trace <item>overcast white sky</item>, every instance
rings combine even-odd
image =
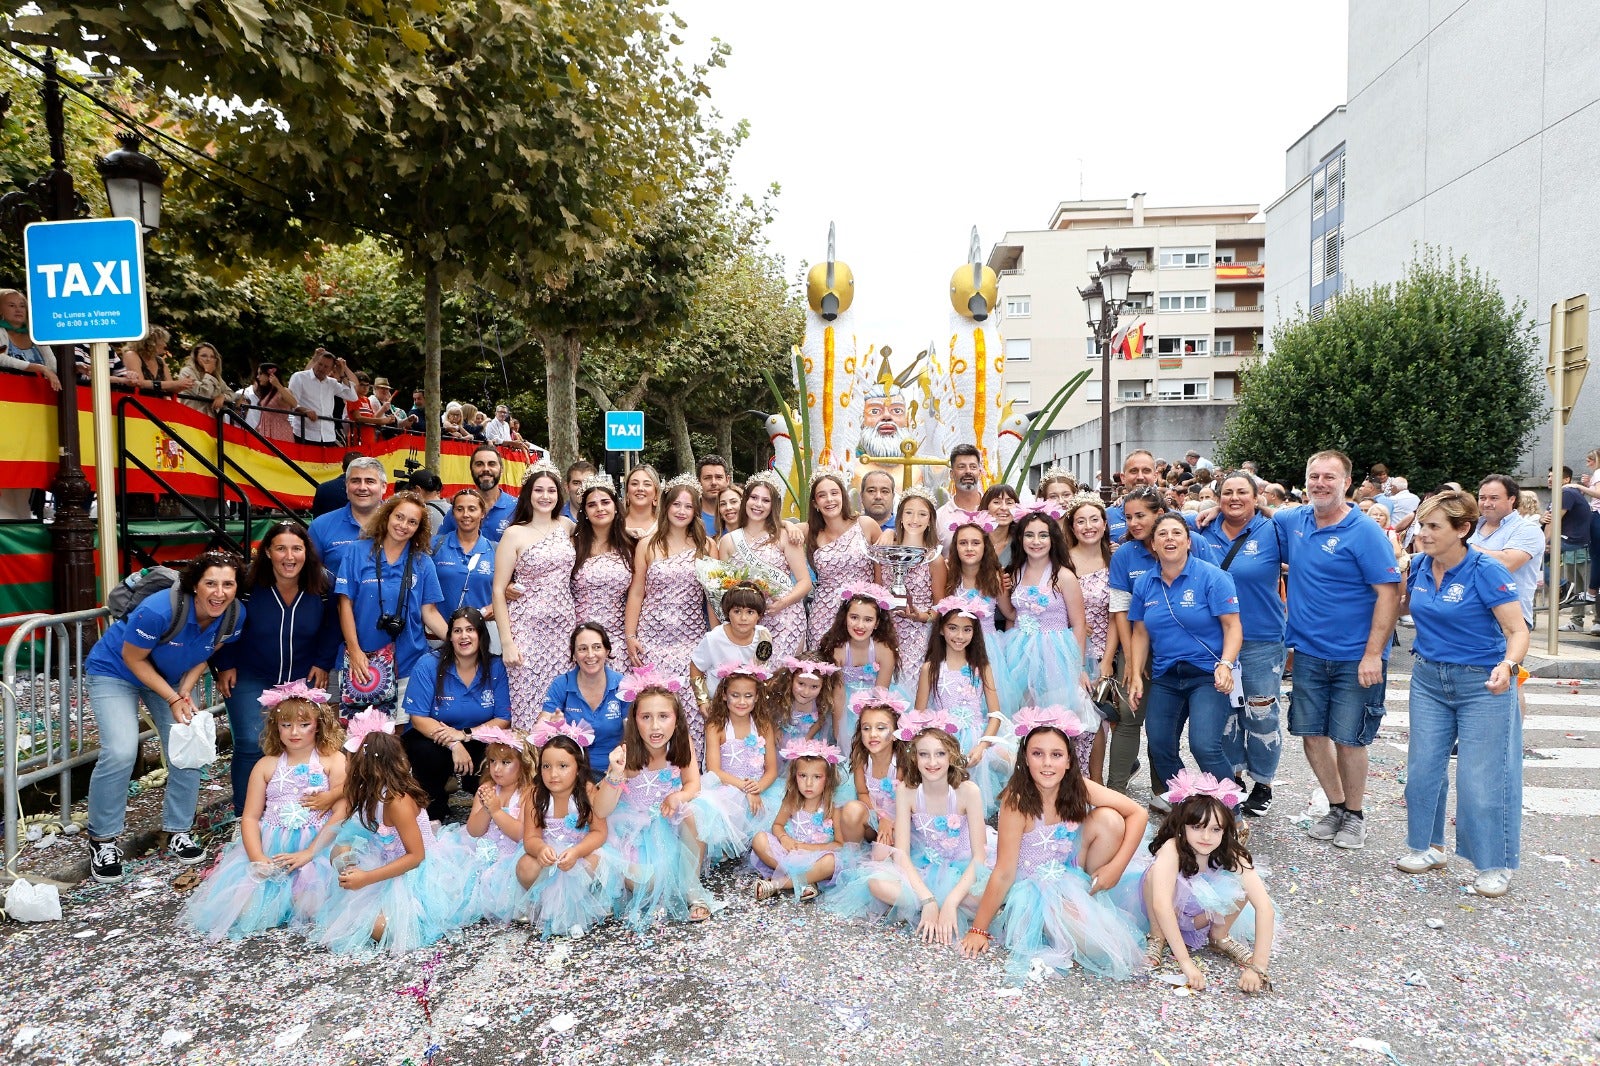
[[[1283,192],[1283,151],[1331,108],[1344,102],[1347,0],[1107,0],[979,0],[970,3],[814,0],[797,4],[749,0],[672,0],[671,5],[689,24],[687,55],[699,55],[713,36],[733,46],[729,65],[711,79],[714,105],[730,120],[748,119],[752,133],[737,159],[735,177],[742,188],[756,194],[774,180],[783,186],[771,240],[792,274],[800,261],[824,258],[829,220],[838,225],[838,253],[854,270],[861,338],[909,357],[947,327],[949,274],[966,258],[970,227],[978,225],[985,256],[1007,230],[1042,229],[1060,200],[1083,197],[1114,199],[1145,191],[1148,204],[1269,203]]]

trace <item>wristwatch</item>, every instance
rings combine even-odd
[[[1509,667],[1514,674],[1521,669],[1522,663],[1508,659],[1505,659],[1500,663]]]
[[[1219,660],[1216,665],[1219,666],[1224,666],[1230,669],[1230,671],[1235,671],[1239,669],[1237,661],[1232,662],[1225,660]]]

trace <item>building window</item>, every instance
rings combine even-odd
[[[1148,293],[1130,293],[1128,298],[1123,305],[1123,313],[1130,312],[1146,311],[1150,309],[1152,294]]]
[[[1212,251],[1207,248],[1174,248],[1160,250],[1160,267],[1165,268],[1189,269],[1209,267],[1212,262]]]
[[[1342,225],[1326,233],[1323,237],[1324,253],[1323,258],[1325,276],[1329,278],[1335,277],[1340,273],[1342,256]]]
[[[1162,355],[1171,356],[1176,355],[1205,357],[1208,353],[1210,337],[1163,337],[1158,339],[1156,352],[1158,356]]]
[[[1235,348],[1235,340],[1231,337],[1219,337],[1214,340],[1213,354],[1220,356],[1234,354]]]
[[[1008,362],[1026,361],[1031,359],[1031,338],[1006,338],[1004,343],[1005,353]]]
[[[1101,400],[1101,383],[1097,380],[1088,380],[1082,385],[1081,392],[1086,402],[1098,404]]]
[[[1120,384],[1119,398],[1124,402],[1141,401],[1146,398],[1143,383],[1129,383],[1125,382]]]
[[[1214,260],[1215,264],[1230,264],[1235,262],[1235,252],[1232,250],[1219,250],[1215,253]]]
[[[1195,400],[1206,400],[1210,398],[1210,381],[1205,379],[1175,380],[1162,380],[1159,385],[1158,399],[1163,400],[1176,400],[1180,401]]]
[[[1009,378],[1005,381],[1004,390],[1004,399],[1011,402],[1015,407],[1023,407],[1031,404],[1031,382],[1024,380],[1014,380]]]
[[[1008,318],[1028,317],[1031,313],[1031,295],[1017,295],[1005,297],[1005,313]]]
[[[1209,293],[1201,292],[1176,292],[1160,294],[1158,309],[1164,312],[1205,312],[1209,306]]]
[[[1324,213],[1327,205],[1327,170],[1323,168],[1316,171],[1313,176],[1312,201],[1312,218],[1316,219]]]
[[[1095,359],[1100,357],[1102,353],[1097,345],[1094,337],[1088,337],[1086,340],[1086,357],[1090,359]]]

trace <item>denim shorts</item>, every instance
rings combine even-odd
[[[1387,664],[1385,660],[1383,677],[1378,684],[1370,687],[1361,686],[1358,679],[1359,660],[1338,661],[1322,659],[1296,652],[1289,712],[1289,733],[1301,737],[1326,737],[1345,747],[1367,747],[1374,741],[1385,711]]]

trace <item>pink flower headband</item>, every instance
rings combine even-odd
[[[1028,504],[1013,505],[1011,509],[1013,521],[1019,523],[1025,519],[1036,514],[1041,514],[1055,521],[1059,521],[1065,513],[1064,509],[1054,501],[1045,498],[1036,500]]]
[[[792,672],[798,676],[808,676],[819,681],[823,678],[838,672],[840,668],[837,664],[798,658],[793,656],[786,656],[777,661],[779,666]]]
[[[1059,731],[1069,738],[1080,736],[1085,731],[1076,716],[1066,709],[1058,705],[1041,707],[1022,707],[1013,717],[1014,733],[1020,737],[1025,737],[1036,729],[1051,728]]]
[[[986,511],[970,511],[956,507],[946,523],[946,529],[953,534],[961,528],[968,525],[976,526],[986,533],[991,533],[997,528],[998,524],[994,518]]]
[[[529,735],[531,742],[538,747],[543,747],[557,736],[564,736],[571,740],[581,748],[589,748],[595,737],[595,731],[588,723],[580,720],[569,721],[564,718],[559,717],[536,723]],[[474,739],[482,739],[483,730],[474,729]]]
[[[626,675],[618,687],[618,696],[624,700],[632,702],[648,689],[660,689],[673,694],[679,693],[684,687],[683,678],[669,674],[651,665],[647,664],[638,670]]]
[[[950,595],[933,605],[933,610],[942,618],[951,613],[957,613],[978,620],[987,620],[993,617],[994,609],[991,603],[980,597],[968,597],[960,595]]]
[[[527,738],[520,734],[508,729],[496,726],[479,726],[472,729],[472,739],[487,744],[494,743],[501,744],[516,750],[526,750]]]
[[[793,761],[803,758],[819,758],[834,766],[841,761],[841,753],[839,748],[818,738],[800,738],[785,744],[780,750],[780,754],[785,760]]]
[[[959,725],[951,715],[941,710],[930,711],[920,710],[907,713],[900,716],[895,736],[900,740],[910,742],[923,731],[932,729],[941,730],[952,735],[959,733]]]
[[[367,735],[376,732],[394,734],[395,724],[386,713],[380,710],[370,708],[352,716],[347,726],[347,739],[344,746],[346,751],[353,753],[358,751]]]
[[[737,660],[717,664],[711,672],[720,681],[724,681],[733,676],[747,676],[762,682],[769,680],[773,673],[766,666],[753,662]]]
[[[849,709],[859,716],[866,709],[874,707],[887,707],[898,716],[907,712],[910,707],[910,703],[890,690],[878,687],[858,691],[850,700]]]
[[[1233,779],[1225,778],[1220,781],[1208,773],[1192,773],[1186,768],[1181,770],[1167,782],[1168,790],[1163,796],[1170,804],[1177,804],[1196,795],[1211,796],[1232,810],[1245,796]]]
[[[301,679],[273,686],[267,689],[259,696],[258,701],[264,708],[272,708],[287,700],[300,699],[316,704],[326,704],[329,699],[329,693],[324,689],[311,687],[307,680]]]
[[[868,582],[859,584],[847,584],[839,589],[838,598],[841,603],[847,603],[858,596],[874,600],[881,610],[889,610],[893,608],[894,602],[888,590],[877,584]]]

